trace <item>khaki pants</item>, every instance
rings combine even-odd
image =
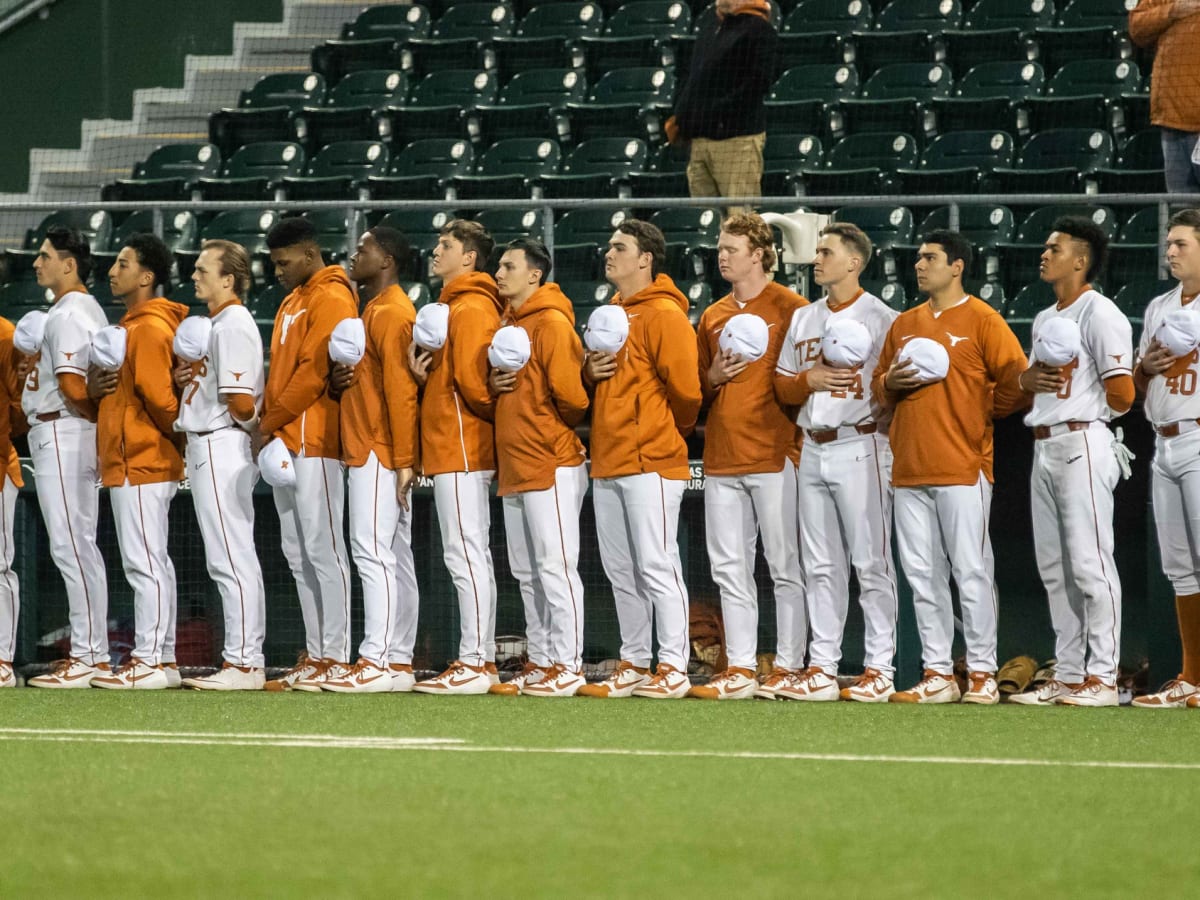
[[[765,132],[720,140],[697,138],[692,140],[687,173],[690,197],[703,197],[760,196]],[[727,212],[750,211],[748,206],[728,207]]]

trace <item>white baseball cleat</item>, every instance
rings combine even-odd
[[[97,688],[115,690],[164,690],[169,686],[166,674],[161,666],[152,666],[135,657],[131,657],[129,662],[110,674],[94,676],[90,686]]]
[[[886,702],[895,692],[893,679],[884,674],[879,670],[868,666],[862,674],[849,686],[839,691],[841,700],[866,703],[875,703]]]
[[[546,675],[550,668],[537,665],[531,662],[527,662],[518,673],[513,676],[509,681],[491,685],[489,689],[490,694],[506,696],[516,696],[524,692],[524,688],[540,682]]]
[[[196,690],[219,691],[256,691],[264,689],[265,676],[263,668],[243,667],[225,662],[220,670],[208,676],[187,678],[182,680],[182,686]]]
[[[488,677],[490,685],[497,685],[501,683],[498,667],[494,661],[486,661],[484,664],[484,669]]]
[[[543,677],[535,682],[526,682],[520,691],[524,695],[534,697],[572,697],[587,683],[581,672],[569,670],[563,664],[556,664],[545,671]]]
[[[836,678],[818,667],[810,666],[799,673],[790,683],[780,687],[776,694],[776,699],[783,699],[814,702],[837,701],[840,695],[839,688]]]
[[[1139,708],[1156,709],[1183,708],[1188,706],[1191,697],[1200,696],[1200,687],[1184,680],[1181,675],[1170,681],[1157,692],[1133,698],[1131,705]]]
[[[798,674],[797,670],[774,668],[755,689],[754,696],[762,699],[775,700],[779,689],[793,681]]]
[[[328,680],[341,679],[349,672],[350,666],[346,663],[339,662],[332,659],[326,658],[315,663],[315,669],[314,673],[304,678],[298,679],[292,686],[292,690],[311,693],[320,693]]]
[[[433,678],[415,683],[413,690],[420,693],[446,695],[472,695],[487,694],[491,685],[491,681],[484,665],[475,666],[456,660],[444,672]]]
[[[182,678],[177,663],[173,662],[167,663],[163,662],[162,667],[167,679],[167,687],[171,689],[179,689],[182,685]]]
[[[0,661],[0,688],[16,687],[17,681],[13,665],[11,661]]]
[[[959,702],[961,694],[953,675],[945,675],[933,670],[925,670],[921,681],[908,690],[894,693],[887,700],[892,703],[925,704],[941,704]]]
[[[752,669],[741,667],[730,667],[723,671],[715,674],[706,685],[691,687],[687,693],[688,697],[707,700],[731,700],[752,699],[759,685]]]
[[[1077,707],[1115,707],[1119,705],[1119,697],[1115,684],[1111,685],[1105,683],[1095,676],[1088,676],[1082,684],[1057,700],[1058,705]]]
[[[388,667],[389,674],[391,675],[392,681],[391,692],[411,692],[415,683],[415,678],[411,664],[391,663]]]
[[[1006,702],[1022,705],[1047,706],[1055,705],[1058,699],[1068,694],[1083,683],[1068,683],[1051,678],[1036,689],[1009,696]]]
[[[313,676],[321,662],[318,658],[309,656],[307,651],[301,651],[296,664],[285,672],[278,678],[265,681],[264,690],[270,692],[280,692],[292,690],[296,682]]]
[[[678,699],[686,696],[691,687],[690,680],[685,673],[666,663],[660,663],[654,676],[643,684],[633,689],[632,696],[650,699]]]
[[[353,667],[347,668],[340,666],[331,667],[326,677],[321,683],[321,690],[338,693],[375,693],[392,692],[393,680],[389,671],[364,658],[360,658]]]
[[[90,687],[92,679],[99,675],[108,675],[112,673],[108,663],[90,664],[71,658],[58,661],[50,672],[28,679],[27,686],[54,689],[77,689]]]
[[[631,663],[622,660],[608,677],[599,683],[583,685],[577,692],[578,696],[613,699],[631,697],[635,689],[649,682],[651,678],[648,668],[635,666]]]
[[[962,694],[961,701],[966,704],[985,705],[995,705],[999,703],[1000,697],[998,686],[993,673],[987,672],[968,672],[968,690]]]

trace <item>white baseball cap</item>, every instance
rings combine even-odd
[[[826,364],[838,368],[853,368],[863,365],[870,356],[873,341],[869,330],[861,321],[847,318],[834,318],[827,323],[821,342],[821,352]]]
[[[759,316],[749,313],[741,313],[730,318],[722,329],[718,342],[721,350],[728,351],[745,360],[755,362],[767,352],[769,341],[769,330],[766,322]]]
[[[611,304],[598,307],[590,314],[583,336],[584,342],[589,350],[614,354],[618,352],[628,338],[629,326],[628,315],[623,307]]]
[[[31,310],[22,316],[15,327],[13,338],[14,347],[26,355],[33,355],[39,351],[43,342],[46,321],[48,317],[47,313],[41,310]]]
[[[295,486],[296,480],[293,457],[283,440],[277,437],[263,446],[258,457],[258,465],[264,480],[273,487],[287,488]]]
[[[127,342],[127,331],[123,326],[114,325],[101,328],[93,334],[91,344],[91,358],[99,367],[109,370],[118,370],[122,365],[126,356]]]
[[[438,302],[425,304],[417,313],[413,330],[413,341],[420,347],[427,350],[436,351],[443,347],[447,338],[449,310],[448,304]]]
[[[509,325],[496,330],[488,350],[488,359],[492,366],[505,372],[512,373],[519,371],[529,361],[531,349],[528,333],[522,327]]]
[[[1046,321],[1040,328],[1033,342],[1034,354],[1038,360],[1049,366],[1057,367],[1066,365],[1078,357],[1082,347],[1080,330],[1075,320],[1060,316],[1054,316]]]
[[[1177,357],[1188,355],[1200,344],[1200,313],[1190,308],[1183,308],[1167,313],[1154,335],[1155,339]]]
[[[361,318],[354,317],[344,319],[338,322],[331,332],[329,347],[329,355],[334,362],[349,366],[355,366],[360,362],[365,353],[365,329]]]
[[[926,383],[936,382],[945,378],[949,369],[949,355],[943,344],[929,338],[915,337],[904,344],[899,353],[899,360],[903,363],[910,363],[916,368],[918,376]]]
[[[177,328],[173,342],[173,347],[175,355],[182,360],[189,362],[195,362],[203,359],[208,355],[212,329],[212,320],[205,316],[191,316],[184,319]]]

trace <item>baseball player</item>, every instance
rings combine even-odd
[[[650,223],[628,218],[614,232],[605,255],[606,279],[617,288],[613,303],[625,308],[630,333],[616,354],[590,350],[585,359],[584,378],[595,389],[591,441],[594,506],[602,564],[613,589],[622,641],[620,664],[605,681],[580,688],[579,695],[606,698],[637,696],[658,699],[682,698],[688,691],[688,596],[677,543],[678,514],[690,470],[684,437],[694,426],[702,403],[695,334],[687,318],[688,300],[661,270],[667,258],[663,233]],[[652,620],[657,627],[659,665],[651,676]]]
[[[756,213],[740,213],[723,221],[717,246],[721,276],[731,284],[731,293],[703,311],[697,331],[699,379],[705,402],[709,405],[704,444],[706,542],[713,578],[720,591],[729,667],[713,676],[707,685],[691,688],[689,696],[713,700],[752,699],[757,689],[758,591],[754,576],[755,546],[760,537],[774,586],[778,637],[774,670],[761,687],[771,697],[792,673],[803,668],[807,637],[804,590],[796,533],[797,500],[795,424],[773,394],[774,371],[792,315],[808,301],[771,279],[776,260],[772,230]],[[765,354],[755,361],[719,346],[719,339],[732,317],[743,314],[759,317],[767,325],[769,338]]]
[[[318,693],[326,677],[341,677],[350,657],[350,574],[344,539],[344,487],[339,434],[339,407],[326,391],[330,365],[328,348],[331,331],[341,319],[357,317],[357,303],[346,272],[338,265],[325,265],[313,223],[298,216],[280,220],[267,234],[267,243],[278,282],[290,291],[276,313],[259,435],[263,443],[280,436],[294,457],[295,487],[274,489],[275,504],[280,518],[282,549],[295,579],[306,635],[306,647],[293,668],[265,685],[267,691],[301,690]]]
[[[1012,702],[1031,705],[1118,706],[1116,683],[1121,627],[1121,588],[1113,554],[1113,492],[1121,474],[1115,440],[1106,423],[1129,410],[1134,400],[1132,334],[1130,323],[1113,302],[1090,286],[1103,264],[1109,240],[1086,216],[1066,216],[1055,221],[1041,257],[1040,276],[1054,289],[1056,304],[1038,313],[1032,328],[1033,348],[1020,386],[1032,395],[1032,408],[1025,418],[1035,437],[1031,483],[1033,535],[1039,570],[1047,592],[1056,641],[1056,676],[1034,691],[1010,696]],[[1065,332],[1079,335],[1078,347],[1059,348],[1049,339],[1068,322],[1074,325]]]
[[[185,687],[203,690],[261,690],[264,685],[265,589],[254,540],[253,490],[258,478],[250,436],[258,431],[258,410],[264,386],[263,347],[257,326],[242,301],[251,287],[250,260],[243,246],[232,242],[214,239],[203,243],[192,277],[197,299],[206,303],[211,323],[208,352],[198,361],[180,360],[173,375],[181,396],[175,430],[187,434],[186,461],[191,494],[204,546],[208,572],[220,592],[224,614],[223,667],[211,676],[183,679]]]
[[[1159,340],[1160,331],[1169,316],[1188,322],[1187,310],[1199,315],[1194,301],[1200,294],[1200,209],[1184,209],[1171,216],[1165,255],[1172,274],[1179,282],[1172,290],[1151,300],[1145,311],[1134,378],[1137,389],[1145,395],[1145,413],[1157,435],[1151,471],[1153,509],[1163,571],[1174,587],[1179,634],[1182,646],[1182,671],[1160,691],[1133,699],[1133,705],[1142,708],[1200,707],[1200,468],[1200,393],[1196,392],[1200,373],[1200,349],[1177,354]],[[1192,331],[1193,338],[1200,335],[1199,329]]]
[[[20,603],[18,578],[12,570],[14,517],[18,489],[23,486],[20,463],[11,439],[14,432],[20,434],[27,428],[20,402],[22,379],[17,370],[20,354],[13,346],[14,323],[0,317],[0,457],[3,467],[0,471],[0,688],[16,686],[16,678],[13,665],[15,654]]]
[[[412,691],[414,683],[412,660],[418,613],[418,589],[411,543],[410,493],[418,460],[418,414],[417,385],[406,362],[416,314],[413,304],[398,284],[397,263],[405,258],[407,245],[399,231],[381,225],[361,235],[349,274],[368,301],[362,313],[366,352],[357,366],[334,365],[332,389],[340,392],[343,461],[349,468],[349,493],[352,552],[363,587],[364,635],[356,665],[337,680],[326,680],[321,687],[332,692]]]
[[[879,361],[880,350],[897,313],[859,285],[860,274],[871,258],[872,246],[866,234],[854,224],[838,222],[823,229],[817,248],[813,279],[826,290],[823,299],[794,313],[780,356],[774,387],[780,402],[799,409],[796,420],[807,438],[799,469],[799,483],[804,502],[799,505],[800,539],[811,634],[809,667],[780,686],[775,696],[790,699],[821,701],[844,699],[862,702],[885,702],[894,692],[894,662],[898,608],[896,579],[891,552],[892,488],[892,454],[873,409],[869,378]],[[839,692],[837,677],[849,598],[849,572],[852,565],[857,577],[865,630],[865,670],[854,684]],[[854,366],[836,366],[822,356],[825,334],[846,322],[859,323],[866,337],[864,357]]]
[[[488,386],[488,346],[499,325],[501,305],[493,278],[485,272],[495,242],[479,223],[454,219],[443,227],[433,254],[432,272],[444,282],[438,302],[449,307],[448,331],[444,346],[435,354],[410,344],[409,365],[418,383],[425,385],[421,403],[421,457],[424,474],[433,478],[435,499],[446,565],[456,589],[460,616],[459,657],[437,676],[415,684],[414,691],[433,694],[483,694],[499,679],[495,669],[496,586],[490,546],[490,485],[496,469],[492,419],[495,403]]]
[[[900,314],[889,329],[872,380],[872,397],[894,416],[888,433],[893,454],[894,516],[901,561],[910,584],[922,647],[924,676],[913,688],[891,695],[890,703],[949,703],[961,699],[953,674],[952,649],[954,622],[949,580],[953,572],[962,610],[969,682],[964,703],[997,704],[996,665],[997,601],[994,582],[994,564],[988,527],[992,485],[992,419],[1019,410],[1026,400],[1017,382],[1026,360],[1017,339],[997,311],[964,291],[961,278],[971,262],[971,245],[957,232],[938,230],[924,236],[915,267],[918,287],[929,295],[928,301]],[[944,375],[915,361],[905,345],[913,338],[924,338],[943,348]]]
[[[582,673],[584,602],[583,585],[578,573],[579,519],[587,486],[585,452],[573,428],[584,418],[590,401],[581,379],[583,350],[575,325],[572,303],[555,284],[546,282],[552,264],[546,247],[538,241],[523,238],[510,242],[501,258],[495,279],[500,298],[507,304],[506,323],[514,327],[497,332],[495,341],[506,331],[528,336],[529,360],[513,372],[518,359],[507,362],[495,351],[489,386],[496,395],[495,428],[498,469],[510,566],[521,587],[527,625],[530,670],[493,689],[544,697],[571,697],[586,683]]]
[[[65,581],[70,621],[70,655],[47,674],[29,679],[29,686],[49,688],[86,688],[95,675],[110,672],[107,627],[108,594],[104,561],[96,542],[99,473],[96,452],[96,404],[88,396],[86,382],[91,336],[107,324],[102,309],[83,285],[93,266],[88,243],[78,231],[55,226],[49,229],[34,264],[38,284],[52,291],[55,299],[47,318],[41,351],[29,365],[21,403],[30,427],[29,442],[39,503],[50,545],[50,553]]]
[[[160,239],[150,234],[139,234],[127,239],[108,274],[112,293],[128,308],[120,323],[127,335],[124,361],[117,370],[98,369],[93,359],[89,380],[90,395],[98,401],[97,443],[102,485],[108,486],[124,571],[134,595],[135,644],[128,662],[111,673],[94,676],[91,687],[111,689],[161,689],[180,686],[175,650],[177,603],[175,570],[167,551],[169,509],[183,475],[182,458],[174,440],[174,424],[178,414],[178,399],[174,391],[172,342],[177,325],[187,316],[187,307],[158,296],[158,290],[168,283],[173,256]]]

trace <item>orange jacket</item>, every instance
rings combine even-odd
[[[11,479],[18,488],[23,486],[20,464],[12,439],[14,433],[19,434],[27,430],[27,422],[21,408],[21,395],[23,388],[23,379],[17,378],[13,344],[14,324],[5,318],[0,318],[0,488],[5,487],[6,479]]]
[[[416,467],[418,452],[418,416],[417,385],[408,366],[407,355],[415,319],[415,308],[405,292],[397,284],[388,287],[366,305],[362,315],[366,339],[366,352],[356,369],[356,381],[342,396],[340,404],[342,448],[343,460],[350,466],[363,466],[373,450],[383,466],[392,469]]]
[[[991,306],[972,296],[967,301],[934,316],[929,301],[900,314],[887,334],[872,381],[873,396],[885,407],[895,407],[889,433],[893,456],[893,485],[899,486],[975,485],[981,472],[992,482],[993,442],[993,418],[1006,416],[1029,402],[1021,390],[1017,381],[1027,362],[1020,343],[1003,318]],[[946,379],[898,395],[886,390],[883,383],[900,347],[911,337],[926,337],[945,345],[951,359]]]
[[[547,489],[555,485],[555,469],[579,465],[586,459],[583,446],[573,429],[585,416],[590,401],[580,376],[584,351],[575,327],[572,304],[554,282],[538,288],[519,309],[510,312],[511,323],[523,327],[530,337],[531,353],[529,361],[517,375],[515,389],[496,398],[495,427],[500,495]]]
[[[1170,16],[1174,0],[1142,0],[1128,15],[1129,36],[1139,46],[1155,50],[1150,85],[1151,102],[1150,117],[1153,124],[1190,132],[1200,131],[1200,86],[1194,61],[1200,52],[1200,15],[1195,14],[1173,21]]]
[[[697,332],[700,382],[706,402],[711,404],[705,427],[704,466],[706,475],[739,475],[782,471],[785,459],[796,451],[796,425],[775,397],[774,375],[780,352],[795,310],[808,304],[807,300],[773,280],[759,295],[740,307],[730,294],[708,307],[702,314]],[[767,353],[732,380],[715,389],[709,383],[708,372],[713,360],[719,353],[719,334],[731,317],[743,313],[758,315],[770,327]]]
[[[488,387],[489,366],[487,352],[492,336],[499,326],[502,307],[493,278],[483,272],[472,272],[457,277],[443,287],[439,301],[450,306],[446,344],[435,355],[421,402],[421,451],[423,471],[426,476],[455,472],[494,470],[496,466],[492,421],[495,404]]]
[[[112,487],[179,481],[183,478],[183,461],[175,440],[174,423],[178,414],[178,399],[174,390],[172,375],[174,359],[172,346],[175,330],[188,313],[188,306],[157,297],[142,303],[122,316],[120,324],[127,329],[126,357],[120,369],[116,391],[100,400],[97,423],[97,439],[102,485]]]
[[[357,316],[357,302],[347,275],[340,266],[328,266],[320,270],[286,297],[276,315],[271,344],[270,364],[264,395],[264,411],[260,426],[265,436],[281,436],[292,454],[329,458],[340,458],[338,403],[327,395],[327,382],[330,364],[328,346],[331,332],[340,320]]]
[[[702,399],[698,375],[696,336],[686,316],[688,301],[669,277],[660,273],[648,287],[626,299],[616,294],[612,303],[623,305],[629,316],[629,337],[617,355],[617,373],[596,385],[591,436],[592,478],[605,478],[653,472],[672,480],[687,480],[690,475],[685,437],[695,425]]]

